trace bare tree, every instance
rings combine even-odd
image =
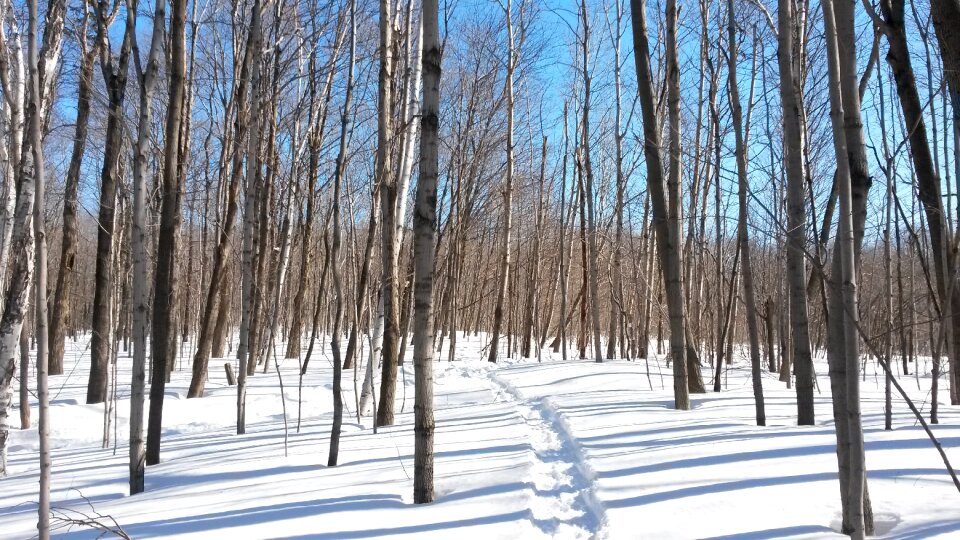
[[[424,91],[421,121],[420,169],[414,214],[415,303],[414,310],[415,417],[415,449],[414,500],[416,504],[428,503],[434,500],[434,465],[433,442],[435,426],[433,396],[433,342],[434,324],[433,301],[434,254],[437,194],[441,63],[442,53],[439,31],[439,9],[437,0],[424,0],[422,6],[423,42],[423,73]]]
[[[744,133],[737,75],[737,48],[736,27],[733,0],[727,0],[728,62],[728,87],[735,138],[738,185],[738,237],[739,250],[742,261],[743,283],[743,292],[745,300],[751,363],[751,367],[757,426],[764,426],[766,422],[762,380],[758,320],[748,224],[748,205],[747,148],[744,138]]]
[[[115,60],[110,42],[111,5],[101,1],[96,7],[98,35],[102,43],[100,64],[108,95],[108,114],[104,145],[104,156],[101,174],[97,237],[95,283],[92,307],[91,363],[87,391],[87,404],[103,403],[107,398],[113,331],[111,326],[113,305],[112,298],[114,285],[113,248],[116,223],[116,205],[124,132],[123,111],[127,84],[129,60],[133,37],[131,27],[126,25],[121,46]]]
[[[356,0],[349,0],[350,33],[347,84],[341,122],[339,150],[337,155],[333,181],[332,218],[333,224],[330,256],[334,261],[332,268],[332,276],[336,304],[331,337],[331,344],[333,359],[333,390],[334,412],[331,433],[328,466],[337,466],[343,413],[342,390],[342,364],[340,348],[341,331],[340,327],[344,309],[344,295],[339,266],[337,262],[341,243],[341,221],[340,208],[341,188],[346,168],[350,125],[351,105],[354,86],[354,69],[356,54]]]
[[[133,324],[132,328],[133,344],[133,359],[131,393],[129,466],[129,486],[131,495],[144,491],[146,447],[143,430],[143,419],[146,361],[149,290],[148,254],[147,245],[149,238],[147,219],[147,172],[151,127],[152,109],[163,45],[165,25],[165,0],[155,0],[152,35],[145,69],[141,66],[139,50],[134,32],[133,50],[140,86],[140,102],[136,140],[133,159],[133,219],[131,235],[133,266],[132,280]],[[137,14],[137,0],[128,0],[128,13]],[[128,15],[128,25],[136,25],[136,15]]]
[[[503,326],[504,306],[511,262],[511,246],[514,169],[515,165],[514,146],[514,112],[515,108],[514,79],[518,63],[517,50],[522,42],[522,31],[520,40],[516,39],[516,33],[513,21],[513,0],[506,0],[505,6],[502,4],[506,20],[507,42],[506,76],[504,81],[504,93],[506,97],[507,118],[506,131],[506,168],[504,172],[504,183],[501,190],[503,210],[503,233],[499,256],[499,268],[497,276],[497,288],[492,327],[489,344],[488,362],[496,362],[499,355],[499,341]],[[523,11],[521,5],[521,16]]]
[[[77,36],[77,41],[80,48],[80,64],[77,77],[77,97],[75,131],[71,158],[64,184],[63,219],[60,262],[51,307],[49,340],[50,344],[49,363],[49,374],[54,375],[63,374],[63,361],[66,321],[72,316],[77,316],[72,312],[77,308],[69,304],[74,279],[78,236],[77,226],[78,192],[81,167],[86,147],[93,88],[93,73],[97,56],[101,45],[101,40],[97,39],[88,45],[86,35],[90,10],[85,7]]]
[[[683,301],[682,265],[680,260],[679,169],[671,175],[669,186],[669,202],[665,187],[661,154],[658,114],[654,96],[646,18],[646,0],[631,0],[631,8],[639,98],[643,118],[644,148],[647,170],[647,185],[653,213],[653,221],[660,260],[660,267],[667,294],[667,303],[671,330],[670,341],[673,366],[675,408],[685,410],[690,408],[686,354],[686,319]],[[679,123],[679,91],[678,73],[670,72],[679,68],[675,65],[668,65],[668,93],[676,92],[676,119]],[[668,51],[675,42],[676,6],[675,0],[668,0],[667,10],[668,32],[674,39],[668,38]],[[676,138],[677,150],[679,154],[679,132],[673,134]]]
[[[33,207],[33,226],[36,249],[34,261],[36,280],[34,284],[37,346],[37,376],[39,459],[40,464],[38,522],[38,533],[41,540],[50,539],[51,456],[49,438],[49,412],[47,340],[47,251],[44,214],[45,206],[45,169],[41,123],[42,117],[42,101],[40,72],[43,68],[38,51],[38,0],[28,0],[29,18],[28,28],[30,87],[29,108],[30,112],[29,135],[31,143],[35,189],[35,201]],[[45,42],[49,43],[50,33],[58,30],[48,26],[45,32]],[[62,13],[57,23],[62,27]],[[47,24],[51,23],[48,12]]]
[[[380,66],[378,84],[378,116],[376,174],[380,183],[382,280],[383,322],[382,371],[381,387],[376,422],[377,426],[392,425],[394,421],[394,407],[398,361],[397,352],[399,337],[398,250],[396,225],[398,190],[397,178],[392,174],[391,145],[393,141],[392,117],[393,39],[391,0],[380,0],[379,24],[380,36]]]
[[[152,378],[150,392],[150,406],[147,437],[146,464],[151,465],[160,463],[160,449],[164,392],[167,374],[175,359],[176,349],[173,343],[175,336],[175,297],[177,284],[176,257],[181,215],[182,179],[178,165],[181,149],[179,142],[183,117],[186,70],[185,38],[186,0],[171,0],[170,27],[170,56],[168,105],[165,126],[160,221],[157,239],[156,264],[151,336]]]
[[[840,221],[837,248],[838,261],[834,265],[832,289],[841,288],[842,300],[833,317],[840,320],[844,375],[842,385],[833,384],[835,416],[837,420],[838,456],[840,463],[841,494],[843,501],[843,532],[854,538],[862,538],[866,535],[865,510],[865,459],[860,410],[859,379],[859,347],[856,327],[858,323],[855,255],[857,248],[854,227],[854,214],[851,163],[848,152],[849,146],[846,111],[848,101],[844,95],[850,93],[849,72],[855,65],[841,62],[838,43],[842,40],[849,47],[855,37],[849,33],[841,34],[840,29],[850,30],[848,26],[839,24],[840,17],[835,16],[833,0],[822,0],[828,56],[831,122],[837,167],[837,178],[840,208]],[[837,401],[842,402],[843,412],[837,415]],[[840,423],[845,423],[846,433],[841,432]],[[846,460],[839,456],[846,453]]]

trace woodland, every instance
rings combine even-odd
[[[329,537],[330,539],[452,533],[431,524],[463,496],[452,476],[458,467],[477,467],[478,507],[496,508],[509,518],[465,518],[451,529],[523,522],[528,530],[490,529],[492,537],[629,538],[888,536],[908,539],[960,533],[959,482],[949,457],[960,458],[960,0],[0,0],[0,527],[13,536],[151,537],[234,530],[243,537]],[[261,484],[289,476],[306,490],[345,467],[355,481],[328,492],[315,513],[287,508],[264,527],[252,500],[236,516],[164,505],[189,494],[193,468],[198,484],[217,491],[206,502],[254,488],[205,483],[198,471],[255,462],[259,444],[277,454]],[[792,505],[771,508],[768,528],[740,529],[739,517],[710,532],[688,523],[634,522],[618,515],[691,497],[713,515],[704,495],[760,471],[764,460],[819,456],[804,481],[789,462],[743,488],[745,505],[767,505],[772,492],[799,483],[796,501],[824,499],[810,516]],[[659,469],[643,460],[661,446],[677,470],[655,480],[678,490],[616,499],[616,480],[639,490]],[[682,431],[714,428],[726,455],[743,453],[743,463],[716,454],[690,458]],[[510,464],[527,480],[514,488],[488,468],[504,448],[521,447],[529,462]],[[296,525],[312,515],[339,510],[386,522],[363,533],[339,522]],[[405,478],[385,502],[351,492],[401,470]],[[684,462],[719,472],[696,493],[685,493]],[[528,513],[483,498],[500,490],[537,500]],[[507,423],[461,436],[488,413]],[[79,469],[101,464],[109,490]],[[190,444],[225,461],[191,461]],[[369,461],[396,459],[377,470],[351,470]],[[486,429],[507,443],[483,447]],[[138,518],[154,500],[155,522]],[[221,473],[228,485],[244,470]],[[458,466],[455,452],[474,452]]]

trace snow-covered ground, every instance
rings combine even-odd
[[[834,438],[825,365],[818,364],[817,426],[796,427],[795,392],[765,373],[767,427],[756,427],[749,371],[743,361],[728,371],[726,392],[692,396],[692,411],[673,411],[670,370],[657,361],[563,362],[545,352],[544,360],[510,361],[495,365],[484,362],[482,337],[460,337],[461,358],[436,363],[436,503],[412,505],[413,443],[413,372],[408,360],[402,373],[405,384],[397,390],[397,424],[373,434],[368,417],[357,424],[352,372],[345,375],[347,411],[338,467],[326,467],[332,404],[330,354],[315,355],[302,390],[302,424],[297,432],[297,361],[281,361],[289,434],[287,456],[284,449],[284,413],[275,370],[252,377],[248,394],[246,435],[235,435],[236,388],[226,386],[222,361],[212,360],[206,398],[187,400],[188,359],[166,387],[161,464],[147,468],[146,493],[127,497],[127,426],[130,358],[120,353],[117,448],[102,449],[103,406],[85,406],[88,353],[85,340],[69,344],[64,376],[51,377],[54,508],[58,516],[94,517],[108,525],[118,524],[131,538],[184,537],[220,539],[299,537],[340,539],[393,537],[459,539],[534,538],[838,538],[839,505]],[[884,432],[882,380],[868,364],[863,403],[870,491],[879,533],[890,538],[960,537],[960,498],[936,452],[903,403],[894,398],[894,431]],[[12,433],[9,456],[11,476],[0,481],[0,538],[20,539],[35,536],[38,469],[36,428]],[[941,398],[941,424],[933,428],[951,458],[960,464],[960,413]],[[929,377],[902,381],[915,400],[929,408]],[[95,538],[103,531],[54,521],[62,538]]]

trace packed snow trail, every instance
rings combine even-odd
[[[496,399],[503,399],[513,405],[524,420],[529,431],[529,440],[533,453],[533,462],[531,471],[535,497],[531,507],[534,523],[546,534],[552,537],[605,539],[606,516],[602,504],[597,500],[594,485],[595,474],[585,462],[579,445],[571,433],[569,427],[547,398],[527,399],[520,390],[498,375],[491,365],[484,368],[461,368],[465,376],[476,376],[478,371],[483,371],[497,395]]]

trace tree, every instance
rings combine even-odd
[[[738,247],[742,261],[743,283],[750,350],[751,366],[757,425],[763,427],[766,423],[762,381],[758,320],[748,224],[748,209],[747,146],[745,141],[737,75],[737,50],[736,27],[733,0],[727,0],[728,60],[728,86],[735,139],[738,183]]]
[[[806,246],[805,176],[803,157],[805,142],[801,122],[801,110],[802,104],[796,79],[795,30],[792,0],[778,0],[778,53],[783,133],[783,150],[785,155],[788,197],[787,262],[787,277],[789,293],[789,309],[794,363],[797,378],[796,387],[799,425],[814,425],[814,370],[810,347],[805,280],[806,276],[804,261]]]
[[[434,252],[437,194],[441,63],[442,53],[439,35],[439,9],[437,0],[424,0],[422,5],[423,41],[423,71],[424,91],[421,121],[420,172],[417,186],[414,216],[414,299],[415,428],[414,503],[419,504],[432,502],[434,498],[434,465],[433,442],[435,428],[433,398],[433,342],[434,326],[433,303]]]
[[[146,339],[149,305],[147,242],[149,238],[146,209],[148,152],[150,140],[152,109],[163,45],[165,25],[165,0],[155,0],[152,35],[145,70],[141,67],[139,50],[134,29],[133,51],[141,90],[136,141],[133,160],[133,219],[131,235],[133,266],[132,281],[133,323],[132,327],[133,347],[133,358],[131,394],[129,466],[129,486],[131,495],[143,492],[146,457],[146,443],[143,432],[143,418],[147,343]],[[137,0],[128,0],[128,25],[136,26]]]
[[[831,341],[834,348],[830,355],[832,387],[837,431],[839,469],[843,511],[843,532],[854,538],[864,538],[869,524],[865,519],[866,506],[865,499],[866,483],[864,446],[860,409],[859,380],[858,322],[855,255],[859,248],[855,229],[856,223],[852,168],[856,151],[850,148],[857,145],[857,133],[851,133],[851,119],[859,116],[859,96],[851,94],[850,77],[856,63],[842,60],[839,43],[843,42],[845,47],[851,47],[854,37],[851,31],[852,21],[836,14],[832,0],[822,0],[830,85],[830,113],[837,166],[837,179],[840,208],[840,224],[831,286],[834,310],[834,334]],[[857,107],[855,112],[846,112],[850,104]],[[835,299],[840,288],[840,302]],[[847,139],[852,134],[854,141]],[[840,369],[844,370],[834,375]]]
[[[111,15],[111,5],[101,2],[96,7],[98,34],[104,43],[101,49],[101,68],[108,95],[108,114],[100,189],[96,255],[95,286],[92,307],[91,363],[86,400],[88,404],[102,403],[107,399],[109,374],[113,337],[112,321],[114,282],[113,253],[117,191],[119,180],[124,121],[123,112],[128,74],[129,60],[133,37],[131,27],[127,24],[119,53],[114,60],[110,43],[109,30]]]
[[[376,172],[380,185],[381,225],[382,287],[383,315],[382,378],[376,422],[378,426],[392,425],[394,421],[394,404],[398,363],[397,352],[399,340],[398,248],[396,232],[398,187],[396,178],[392,173],[391,145],[393,140],[392,120],[393,48],[391,4],[390,0],[380,0],[380,66],[378,84],[378,114]]]
[[[34,180],[36,189],[33,207],[33,226],[36,249],[34,262],[36,278],[34,286],[34,297],[36,318],[37,352],[37,393],[39,405],[38,431],[40,468],[38,518],[38,532],[40,540],[47,540],[50,536],[50,517],[51,461],[49,437],[49,404],[47,364],[47,305],[46,301],[47,283],[47,250],[44,219],[45,201],[45,169],[41,123],[42,117],[42,103],[40,70],[44,67],[40,62],[37,43],[38,25],[38,0],[28,0],[29,18],[28,28],[30,84],[29,125],[30,147],[32,151]],[[50,31],[56,32],[56,24],[62,25],[62,14],[53,28],[47,26],[44,41],[49,44]],[[52,23],[48,15],[47,24]]]
[[[960,333],[960,318],[951,316],[960,305],[960,291],[950,283],[955,272],[955,263],[950,246],[950,228],[942,200],[940,175],[935,164],[927,137],[927,127],[912,65],[904,20],[905,4],[904,0],[881,0],[880,5],[882,19],[870,8],[869,12],[878,30],[886,36],[889,46],[886,58],[891,68],[905,122],[909,129],[907,135],[916,176],[918,197],[926,216],[936,283],[941,323],[945,331],[948,354],[950,361],[951,395],[956,396],[958,379],[955,372],[958,367],[956,352],[952,351],[955,341],[953,334]]]
[[[504,93],[506,97],[507,118],[506,133],[506,168],[504,172],[504,183],[501,190],[503,210],[503,234],[500,248],[496,298],[493,316],[493,324],[490,336],[488,362],[496,362],[499,355],[499,341],[503,323],[505,297],[509,278],[511,255],[511,241],[513,213],[514,151],[514,111],[515,107],[514,78],[518,62],[517,51],[522,40],[523,32],[519,41],[515,39],[515,30],[513,22],[513,0],[507,0],[503,8],[506,20],[507,44],[506,75],[504,85]]]
[[[250,354],[251,319],[254,290],[254,257],[257,246],[254,228],[258,198],[259,168],[259,134],[260,94],[259,85],[260,77],[262,0],[253,0],[245,54],[250,56],[250,85],[251,89],[250,106],[252,128],[248,136],[246,155],[245,201],[242,237],[242,246],[241,317],[237,350],[238,365],[237,434],[245,434],[245,414],[246,382],[249,364],[256,361]]]
[[[631,8],[639,98],[643,120],[644,148],[647,170],[647,185],[653,213],[652,217],[660,260],[661,275],[667,294],[667,305],[670,322],[670,340],[674,382],[674,405],[676,409],[687,410],[690,406],[687,378],[688,374],[686,359],[686,319],[683,301],[682,267],[680,257],[679,204],[679,169],[672,173],[669,185],[669,202],[665,188],[660,143],[660,131],[653,89],[645,8],[646,0],[631,0]],[[677,66],[668,64],[668,91],[675,101],[671,111],[676,113],[675,121],[679,122],[679,95]],[[668,34],[673,36],[673,41],[668,37],[668,52],[675,43],[676,5],[675,0],[667,0],[667,16]],[[670,136],[676,137],[677,153],[679,154],[679,125]]]
[[[150,392],[150,409],[148,426],[146,460],[147,466],[160,463],[160,449],[164,392],[168,369],[174,363],[176,348],[172,345],[175,334],[175,297],[177,284],[176,257],[181,215],[182,178],[178,164],[181,149],[179,141],[184,112],[185,74],[186,67],[185,38],[186,0],[171,0],[170,29],[169,33],[171,46],[168,107],[165,124],[160,223],[157,238],[157,253],[151,335],[152,381]]]
[[[63,220],[60,261],[53,298],[51,304],[49,341],[50,345],[49,360],[49,374],[60,376],[63,372],[63,361],[66,320],[73,315],[70,299],[74,279],[78,236],[77,226],[78,192],[81,167],[86,147],[93,90],[93,72],[102,41],[97,39],[91,44],[87,43],[86,31],[90,10],[84,9],[77,41],[80,48],[80,66],[78,71],[76,117],[73,147],[64,186]]]
[[[37,198],[36,189],[44,189],[44,168],[42,142],[53,76],[58,62],[63,24],[64,3],[57,1],[48,4],[45,18],[43,42],[39,54],[36,49],[37,33],[37,5],[28,1],[28,50],[29,80],[21,73],[13,82],[6,72],[5,65],[0,66],[0,79],[5,95],[12,93],[24,108],[20,108],[30,132],[23,139],[23,125],[15,127],[13,140],[23,145],[17,151],[22,153],[13,170],[13,178],[17,178],[16,204],[13,216],[10,243],[15,255],[0,319],[0,478],[6,476],[9,417],[20,337],[29,302],[28,296],[38,265],[43,264],[41,284],[35,291],[35,301],[46,297],[46,245],[42,212],[35,203],[44,204],[43,192]],[[44,353],[37,361],[37,383],[38,387],[41,478],[41,495],[39,532],[43,538],[49,536],[49,450],[46,434],[48,430],[46,340],[46,305],[36,309],[36,326],[45,333],[38,337],[38,353]],[[15,51],[19,59],[18,70],[23,68],[21,44],[17,35]],[[0,53],[7,49],[5,33],[0,32]],[[6,63],[5,54],[0,55],[0,62]],[[29,85],[29,99],[24,97]],[[35,248],[41,251],[35,259]],[[0,260],[5,268],[7,261]]]
[[[600,317],[598,250],[594,188],[594,174],[591,156],[590,120],[591,76],[589,66],[589,51],[590,29],[586,0],[582,0],[579,9],[581,14],[584,34],[582,41],[582,71],[584,90],[584,100],[582,114],[583,173],[584,179],[584,200],[587,212],[587,217],[589,257],[589,286],[591,303],[591,316],[595,362],[603,362]]]
[[[344,309],[344,295],[339,266],[337,262],[341,243],[341,220],[340,209],[341,187],[346,169],[350,123],[351,106],[354,84],[354,70],[356,54],[356,0],[350,0],[349,5],[350,31],[349,53],[346,94],[342,113],[339,148],[336,160],[333,182],[332,216],[333,226],[330,256],[335,262],[332,266],[332,276],[336,301],[331,338],[331,344],[333,359],[333,390],[334,412],[331,430],[331,437],[328,461],[328,466],[336,466],[338,461],[340,434],[343,413],[342,390],[342,364],[340,348],[341,329],[340,327]]]

